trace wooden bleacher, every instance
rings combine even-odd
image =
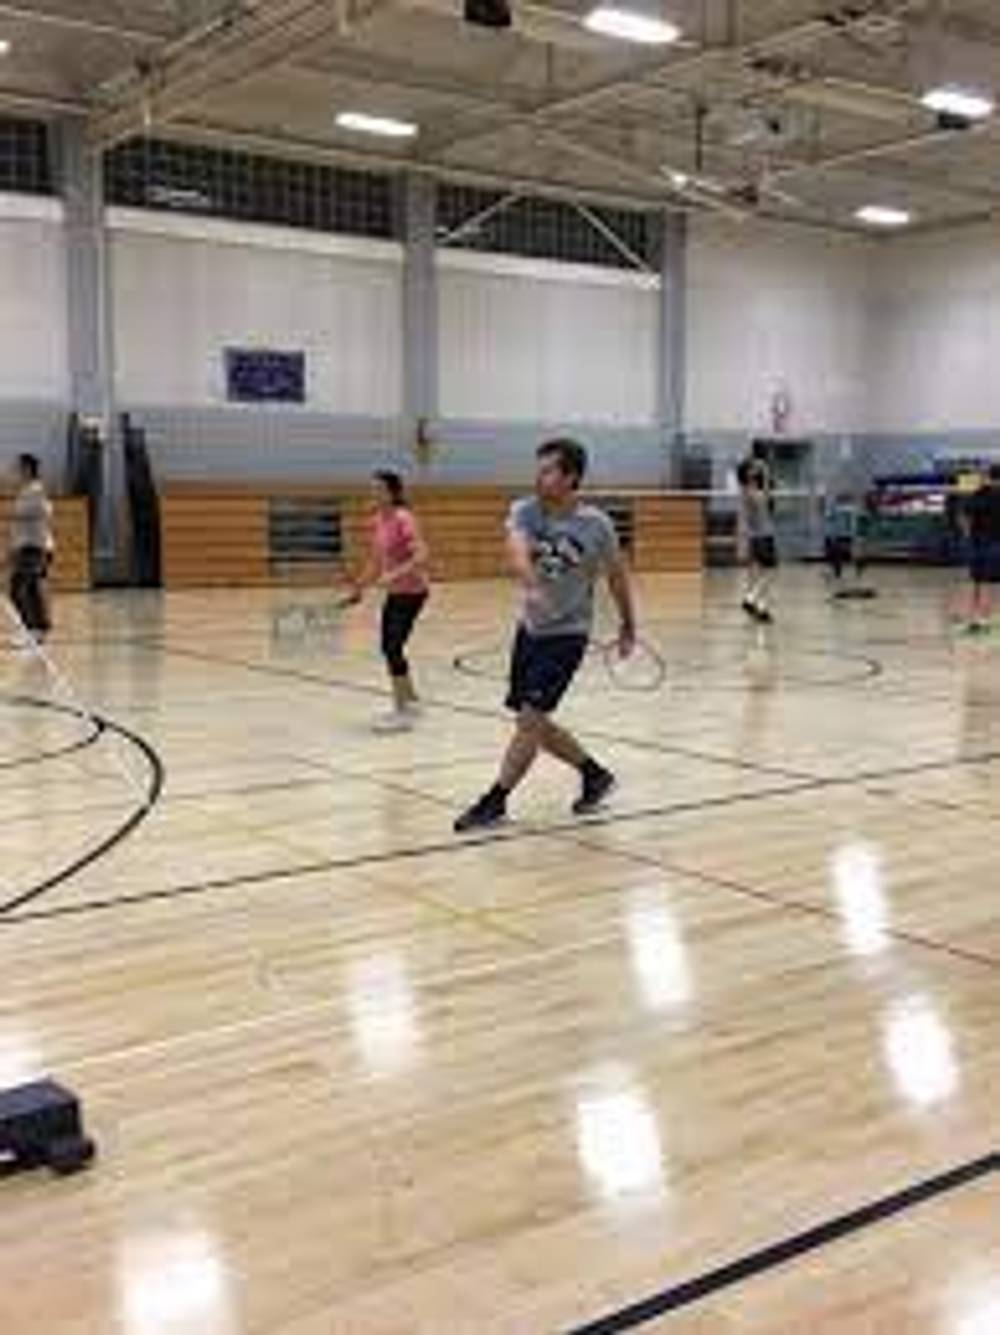
[[[366,552],[370,505],[368,485],[285,485],[279,482],[211,484],[174,481],[161,494],[163,586],[173,589],[216,585],[259,586],[327,580],[340,569],[360,566]],[[526,490],[522,487],[417,487],[411,491],[412,502],[431,550],[434,577],[451,581],[499,577],[505,573],[503,546],[504,519],[512,499]],[[596,498],[620,518],[630,535],[630,558],[637,571],[697,571],[703,567],[703,501],[683,494],[604,489]],[[281,561],[272,553],[270,535],[272,504],[325,503],[339,514],[342,545],[340,559]]]

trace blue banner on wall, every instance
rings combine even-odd
[[[274,402],[281,403],[306,403],[306,358],[304,352],[291,352],[262,349],[247,349],[229,348],[225,353],[227,396],[231,402],[250,403]]]

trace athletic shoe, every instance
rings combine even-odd
[[[615,788],[618,781],[613,773],[596,764],[583,771],[581,793],[572,806],[573,815],[581,816],[586,815],[598,809]]]
[[[744,599],[741,605],[743,611],[753,620],[758,620],[758,612],[756,607],[750,599]]]
[[[774,618],[770,611],[766,609],[761,609],[759,608],[755,610],[755,616],[759,623],[764,624],[773,624]]]
[[[455,820],[453,829],[457,833],[463,833],[479,829],[489,829],[504,823],[507,819],[506,800],[502,793],[491,790],[482,796]]]
[[[372,727],[373,731],[379,734],[391,734],[411,731],[415,723],[413,717],[409,712],[393,710],[386,714],[378,717],[373,721]]]

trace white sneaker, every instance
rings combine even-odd
[[[406,711],[393,710],[376,718],[372,725],[373,731],[379,734],[390,734],[411,731],[415,723],[412,714]]]

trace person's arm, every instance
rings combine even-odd
[[[972,532],[973,512],[976,506],[976,498],[974,494],[958,507],[957,517],[958,525],[963,539],[968,542],[971,538]]]
[[[383,566],[381,547],[373,529],[371,536],[369,548],[360,572],[354,575],[348,575],[346,603],[360,603],[366,590],[375,586],[378,582]]]
[[[615,549],[609,558],[606,567],[606,575],[610,593],[615,604],[619,619],[618,648],[621,657],[626,658],[631,654],[635,646],[637,633],[635,603],[631,575],[625,560],[620,551]]]

